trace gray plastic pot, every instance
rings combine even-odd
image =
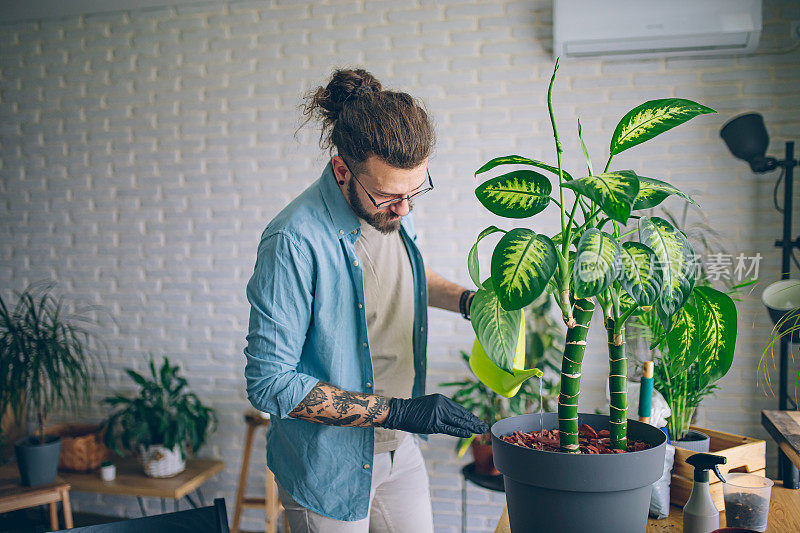
[[[534,450],[507,443],[498,437],[517,431],[539,431],[539,414],[529,414],[504,419],[494,424],[491,429],[494,460],[497,469],[503,474],[509,518],[512,533],[627,532],[645,532],[652,486],[663,475],[666,435],[655,427],[628,419],[628,439],[645,441],[652,447],[644,451],[621,454],[572,454]],[[597,431],[609,428],[609,417],[604,415],[579,414],[579,424],[588,424]],[[558,429],[557,413],[544,413],[543,429]]]
[[[38,444],[39,440],[35,437],[28,437],[18,440],[15,444],[15,452],[22,485],[33,487],[55,482],[56,478],[61,448],[61,438],[57,436],[47,436],[45,444]]]
[[[677,447],[700,453],[705,453],[709,452],[710,441],[710,437],[704,433],[693,430],[688,430],[686,435],[687,439],[682,440],[674,439],[670,443]]]

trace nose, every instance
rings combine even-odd
[[[409,202],[408,198],[404,198],[403,200],[397,203],[391,205],[389,208],[392,212],[399,216],[403,216],[407,215],[410,211]]]

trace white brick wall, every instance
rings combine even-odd
[[[243,350],[249,312],[243,289],[252,270],[260,231],[282,206],[317,178],[327,159],[315,144],[319,131],[307,126],[295,140],[300,92],[324,83],[335,66],[364,66],[388,87],[424,97],[437,123],[439,143],[430,167],[438,188],[416,207],[417,220],[427,264],[451,279],[468,284],[464,258],[478,231],[499,221],[475,201],[473,171],[491,157],[513,153],[553,160],[553,143],[544,99],[551,68],[552,5],[546,1],[489,2],[409,0],[324,2],[267,0],[221,2],[13,24],[0,27],[0,278],[4,297],[42,277],[57,280],[60,291],[74,301],[106,305],[118,321],[103,332],[112,352],[108,384],[97,387],[96,397],[131,388],[120,370],[129,364],[141,369],[149,351],[179,361],[196,390],[219,411],[220,427],[204,453],[224,458],[228,469],[207,485],[206,497],[234,498],[244,433]],[[697,196],[729,252],[762,253],[762,280],[776,278],[780,254],[771,244],[779,236],[781,219],[770,203],[775,174],[755,176],[729,155],[718,135],[719,127],[734,114],[753,110],[763,113],[771,135],[770,154],[781,156],[785,139],[800,140],[800,62],[795,54],[632,61],[562,61],[554,100],[568,170],[580,173],[583,163],[576,137],[575,116],[582,116],[585,139],[597,166],[603,164],[611,131],[622,113],[647,99],[672,96],[696,99],[718,111],[615,158],[615,166],[666,179]],[[762,437],[758,409],[777,405],[754,388],[756,363],[769,328],[757,291],[740,305],[740,336],[734,366],[716,397],[705,400],[699,422],[715,428]],[[434,437],[425,452],[431,477],[437,531],[454,532],[460,528],[460,460],[454,459],[452,438]],[[470,325],[453,314],[432,310],[429,388],[464,371],[456,354],[472,344]],[[763,50],[787,46],[790,20],[800,19],[800,6],[790,0],[765,0]],[[590,346],[585,365],[582,410],[591,411],[603,402],[606,363],[601,341]],[[469,530],[493,531],[503,498],[473,487],[469,491]],[[75,494],[77,509],[138,515],[134,500]],[[257,443],[250,484],[253,492],[262,487],[263,435]],[[531,223],[539,231],[554,231],[558,222],[553,210]],[[259,513],[251,512],[244,527],[259,529]],[[159,512],[158,501],[147,500],[150,511]],[[85,415],[96,418],[103,413],[97,406]],[[590,336],[603,338],[596,323]]]

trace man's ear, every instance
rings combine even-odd
[[[340,170],[345,166],[341,162],[341,158],[338,156],[334,156],[332,159],[332,164],[335,176],[339,185],[344,185],[345,183],[344,176],[340,176],[337,173],[337,165]],[[344,175],[346,172],[346,167],[342,173]],[[338,157],[339,161],[334,160]]]

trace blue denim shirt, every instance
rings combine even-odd
[[[246,293],[251,309],[247,339],[245,372],[248,398],[255,408],[272,415],[267,438],[267,464],[285,490],[302,506],[336,520],[353,521],[367,517],[374,452],[374,429],[370,428],[328,426],[287,417],[320,379],[348,391],[372,393],[374,380],[364,305],[363,270],[353,244],[360,234],[360,221],[340,192],[330,161],[319,179],[296,198],[270,222],[262,234],[253,275],[247,284]],[[408,215],[402,219],[400,233],[408,251],[413,272],[415,305],[413,342],[415,378],[412,393],[414,397],[425,394],[427,327],[427,285],[422,257],[416,245],[412,217]]]

